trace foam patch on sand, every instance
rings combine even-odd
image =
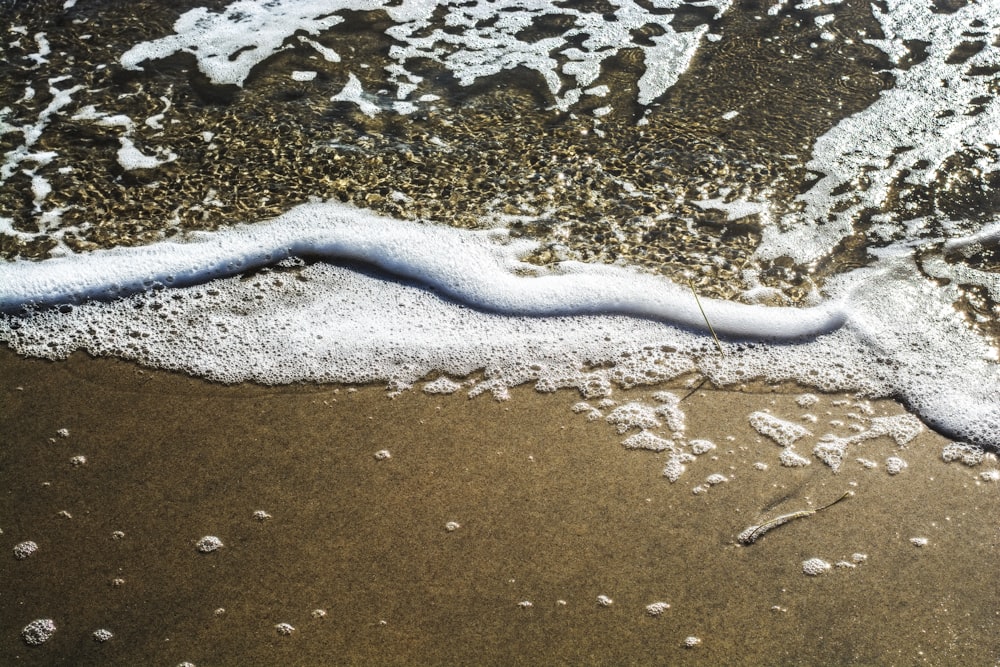
[[[953,308],[957,287],[922,278],[909,255],[882,258],[878,264],[831,280],[827,301],[811,309],[773,308],[702,299],[704,310],[723,340],[724,355],[716,352],[690,289],[623,267],[571,263],[547,270],[520,261],[534,243],[509,239],[503,230],[469,231],[388,219],[339,204],[313,202],[270,222],[198,234],[186,242],[162,242],[140,248],[121,248],[40,262],[17,261],[0,266],[0,309],[11,314],[26,305],[84,304],[0,317],[0,339],[22,354],[61,359],[79,348],[227,382],[387,382],[400,389],[441,373],[458,379],[482,370],[469,394],[489,392],[502,399],[509,387],[532,381],[541,391],[574,386],[586,396],[607,396],[615,388],[657,383],[697,370],[723,386],[759,378],[769,381],[795,380],[825,391],[846,390],[901,398],[927,422],[964,441],[997,446],[1000,429],[996,353]],[[289,272],[272,271],[241,278],[238,274],[296,256],[327,259]],[[669,410],[653,417],[671,420]]]

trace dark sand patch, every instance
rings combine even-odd
[[[23,360],[4,348],[0,360],[0,663],[33,665],[328,664],[993,664],[1000,657],[998,579],[1000,483],[978,480],[996,461],[972,468],[940,461],[944,439],[927,431],[902,451],[886,437],[857,446],[837,475],[800,447],[813,464],[793,470],[778,465],[779,448],[750,428],[746,416],[765,407],[786,419],[816,413],[815,434],[853,410],[824,395],[813,408],[798,408],[794,386],[774,393],[702,391],[685,400],[688,438],[711,438],[719,449],[701,456],[675,485],[662,478],[663,455],[623,449],[612,427],[569,411],[576,395],[516,390],[509,402],[408,392],[392,401],[378,388],[217,386],[183,376],[77,355],[63,363]],[[775,529],[750,548],[735,544],[737,533],[764,517],[824,504],[850,489],[856,495],[832,509]],[[35,618],[54,618],[58,632],[43,646],[27,647],[18,633]],[[868,561],[811,578],[801,573],[804,559],[849,560],[856,552]],[[217,535],[225,546],[212,554],[198,554],[194,543],[204,535]],[[898,476],[887,475],[884,460],[898,453],[910,466]],[[691,490],[715,472],[731,478],[701,495]],[[23,561],[11,551],[22,540],[35,540],[40,549]],[[647,616],[645,606],[661,600],[672,605],[659,618]],[[902,412],[892,402],[873,402],[878,414]],[[90,635],[102,627],[115,637],[100,645]],[[853,461],[856,455],[879,462],[871,471]],[[278,623],[290,623],[296,632],[280,637]],[[688,635],[703,640],[695,649],[683,648]],[[384,448],[393,456],[381,462],[373,455]],[[929,539],[923,548],[909,543],[914,536]],[[256,509],[273,518],[255,520]]]

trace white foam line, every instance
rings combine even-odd
[[[662,278],[619,267],[567,262],[548,272],[518,259],[535,246],[534,242],[506,240],[504,231],[466,231],[383,218],[339,203],[313,203],[300,206],[273,221],[203,234],[188,242],[164,242],[137,248],[120,248],[38,262],[20,261],[0,265],[0,311],[10,313],[25,307],[79,303],[88,299],[109,300],[161,286],[186,286],[272,264],[290,256],[317,256],[327,259],[365,262],[396,276],[413,280],[469,305],[492,312],[511,315],[552,316],[575,314],[621,314],[655,319],[702,331],[706,324],[690,290]],[[844,323],[844,311],[835,303],[805,309],[753,306],[702,298],[707,317],[720,335],[741,338],[790,339],[813,336],[836,329]],[[518,275],[527,271],[542,275]]]
[[[977,233],[963,237],[950,239],[944,243],[943,248],[945,252],[957,251],[978,243],[988,243],[1000,240],[1000,222],[993,222],[986,226]]]

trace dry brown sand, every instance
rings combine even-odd
[[[995,665],[1000,658],[999,483],[981,479],[996,459],[975,467],[940,460],[945,439],[926,431],[902,451],[887,437],[859,445],[838,474],[810,456],[811,443],[798,447],[813,463],[797,470],[780,466],[777,446],[751,428],[746,417],[756,409],[794,420],[812,411],[816,436],[833,431],[857,409],[828,394],[808,410],[795,405],[801,388],[766,388],[745,392],[703,390],[684,400],[688,438],[710,438],[719,448],[700,457],[675,484],[662,477],[663,454],[625,450],[612,426],[569,410],[579,398],[567,391],[545,396],[519,388],[508,402],[407,392],[392,400],[379,388],[219,386],[179,375],[78,355],[59,363],[20,359],[4,348],[0,353],[0,665],[161,665],[504,664],[762,664]],[[775,529],[751,547],[736,544],[735,535],[761,518],[821,505],[851,489],[856,496],[825,511]],[[28,647],[20,630],[35,618],[52,618],[58,631],[42,646]],[[804,560],[849,561],[856,552],[868,560],[812,577],[802,574]],[[194,543],[204,535],[218,536],[225,545],[215,553],[199,554]],[[37,553],[18,561],[11,550],[24,539],[38,543]],[[908,469],[890,477],[883,462],[894,454],[908,461]],[[696,495],[692,490],[715,472],[730,479]],[[903,408],[888,401],[871,403],[878,414],[898,414]],[[648,398],[652,390],[616,393],[618,402]],[[647,604],[670,603],[659,618],[646,614]],[[91,637],[101,627],[115,635],[103,644]],[[288,637],[275,631],[279,622],[296,628]],[[854,456],[878,462],[866,470]],[[702,643],[685,648],[689,635]]]

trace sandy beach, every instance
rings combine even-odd
[[[516,389],[509,401],[423,394],[418,388],[390,399],[383,388],[226,386],[79,353],[63,363],[23,359],[6,349],[0,351],[1,558],[0,663],[31,665],[129,665],[522,664],[764,664],[993,665],[1000,659],[998,581],[1000,484],[982,473],[997,469],[995,457],[973,467],[941,460],[946,439],[926,430],[902,450],[886,436],[859,444],[837,474],[801,447],[811,464],[794,470],[778,463],[780,448],[749,426],[748,414],[765,409],[785,418],[802,416],[799,387],[758,387],[742,392],[703,388],[683,401],[688,438],[710,439],[718,448],[699,457],[675,484],[662,477],[663,455],[624,449],[613,425],[572,412],[577,394]],[[736,543],[741,530],[772,516],[825,505],[850,490],[855,495],[834,507],[776,528],[749,547]],[[857,408],[852,397],[822,395],[812,408],[817,436],[850,421]],[[58,630],[41,646],[27,646],[20,632],[33,619],[52,619]],[[814,557],[835,565],[819,577],[803,574],[803,562]],[[14,546],[31,539],[39,549],[22,561],[12,556]],[[646,398],[658,387],[614,394],[619,403]],[[196,542],[215,535],[224,545],[212,553],[199,553]],[[896,455],[909,464],[900,474],[888,475],[884,461]],[[872,401],[874,415],[903,412],[892,401]],[[657,601],[670,605],[655,617],[646,608]],[[103,644],[92,637],[101,628],[114,634]],[[709,485],[713,473],[728,481]],[[855,456],[878,464],[867,469]]]

